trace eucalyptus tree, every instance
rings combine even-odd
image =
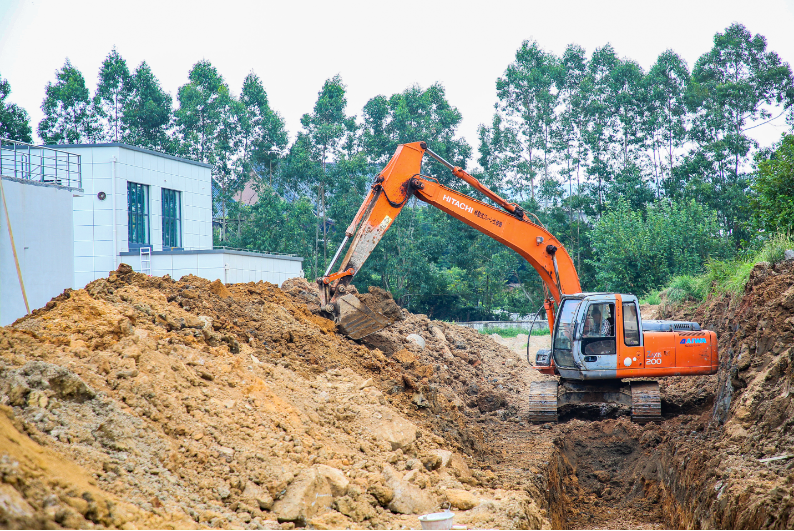
[[[586,78],[583,83],[583,108],[588,118],[585,136],[591,158],[588,169],[588,174],[596,179],[596,202],[600,213],[604,206],[604,182],[608,182],[614,173],[612,163],[615,159],[615,137],[617,126],[617,118],[614,112],[616,97],[616,86],[613,82],[613,72],[619,65],[620,61],[611,45],[608,44],[595,50],[589,62]]]
[[[666,50],[658,58],[645,77],[645,86],[648,96],[648,111],[643,122],[647,142],[652,152],[653,169],[657,196],[661,192],[663,175],[665,169],[662,157],[664,151],[667,158],[666,166],[668,187],[673,185],[673,171],[678,159],[676,153],[686,144],[689,114],[687,108],[686,93],[690,75],[685,61],[672,50]]]
[[[478,163],[483,170],[483,181],[491,188],[503,193],[510,192],[509,176],[515,175],[520,160],[520,148],[515,130],[507,125],[499,112],[494,114],[490,127],[482,124],[478,127],[479,151]]]
[[[122,129],[123,109],[131,91],[131,85],[132,79],[127,64],[114,47],[103,62],[99,70],[97,87],[93,102],[94,111],[100,123],[102,140],[110,142],[119,142],[123,135]]]
[[[244,187],[246,178],[235,170],[241,136],[241,116],[244,111],[242,104],[232,96],[225,81],[214,66],[207,60],[201,60],[192,67],[188,76],[188,83],[178,88],[178,96],[179,107],[176,111],[176,132],[180,153],[197,160],[211,165],[213,177],[219,191],[220,206],[222,222],[221,229],[221,240],[227,239],[227,215],[234,195]]]
[[[516,131],[518,153],[514,154],[520,159],[516,169],[518,174],[529,183],[532,198],[534,199],[535,178],[540,172],[545,180],[550,178],[549,168],[552,163],[552,131],[555,124],[555,111],[558,101],[558,94],[554,82],[555,73],[558,61],[554,55],[541,49],[536,42],[524,41],[516,53],[515,59],[497,81],[498,109]]]
[[[441,251],[453,232],[463,225],[456,220],[443,220],[447,215],[433,209],[423,208],[413,199],[395,220],[391,228],[368,261],[365,273],[387,289],[393,289],[398,300],[422,311],[436,311],[439,298],[450,304],[449,296],[442,287],[444,276],[451,265],[447,262],[438,263],[447,253]],[[374,175],[393,156],[398,144],[425,140],[431,149],[454,164],[465,167],[472,150],[464,139],[458,138],[458,127],[462,118],[458,109],[449,103],[442,85],[437,83],[425,88],[415,85],[390,96],[379,95],[369,100],[364,107],[360,143]],[[421,173],[437,178],[440,182],[457,186],[459,182],[444,168],[426,156]],[[429,265],[428,258],[436,264]],[[451,224],[451,231],[446,229]]]
[[[630,172],[630,166],[638,167],[640,160],[639,150],[643,144],[641,125],[647,108],[647,95],[643,81],[644,73],[641,67],[634,61],[627,59],[617,61],[612,71],[610,72],[613,98],[611,110],[615,117],[615,141],[620,151],[616,161],[616,171]]]
[[[698,59],[693,70],[689,96],[696,112],[692,138],[712,155],[722,176],[727,172],[737,175],[750,150],[758,144],[744,132],[750,127],[757,125],[756,121],[767,120],[772,117],[769,107],[775,105],[787,108],[794,104],[794,82],[789,64],[782,62],[777,53],[768,50],[765,37],[759,34],[753,35],[743,25],[734,23],[723,32],[715,35],[713,48]]]
[[[159,81],[154,75],[148,64],[144,61],[139,65],[131,76],[129,93],[124,104],[121,121],[122,141],[129,144],[167,153],[176,153],[177,145],[169,134],[173,124],[172,96],[162,89]]]
[[[301,179],[310,188],[316,199],[315,204],[317,215],[314,270],[319,271],[320,242],[322,241],[323,264],[327,263],[328,237],[328,229],[326,207],[327,193],[334,188],[336,173],[327,171],[329,164],[335,162],[339,157],[352,152],[357,130],[356,118],[347,114],[346,88],[340,76],[336,75],[324,82],[311,113],[304,114],[301,118],[303,129],[299,134],[292,155],[294,159],[289,167],[293,169],[302,165],[306,169],[305,173],[293,174],[293,178]]]
[[[592,84],[588,74],[588,63],[585,50],[580,46],[571,44],[567,46],[560,59],[559,66],[556,72],[555,81],[559,95],[560,108],[558,112],[558,125],[555,129],[555,146],[561,166],[560,173],[568,182],[568,196],[566,201],[568,206],[570,223],[569,228],[571,240],[575,243],[575,256],[578,268],[582,267],[581,239],[582,219],[582,208],[585,202],[582,193],[582,171],[588,167],[588,151],[585,134],[588,129],[589,114],[585,110]],[[575,193],[573,185],[574,177],[576,182]],[[574,217],[574,208],[577,212]]]
[[[9,81],[0,76],[0,138],[6,138],[23,142],[32,143],[32,133],[29,116],[26,110],[17,104],[7,103],[4,101],[11,92]]]
[[[288,137],[283,118],[270,107],[267,94],[259,77],[252,72],[245,77],[240,96],[240,101],[245,111],[241,116],[241,155],[238,163],[240,167],[239,171],[246,175],[258,175],[267,174],[272,182],[273,164],[278,170],[279,156],[286,148],[288,143]]]
[[[44,116],[38,125],[38,134],[45,144],[74,144],[97,141],[100,131],[96,119],[92,112],[90,94],[82,74],[67,58],[62,68],[56,72],[56,82],[48,82],[45,91],[45,97],[41,106]]]
[[[438,82],[425,89],[415,84],[402,92],[387,97],[380,95],[372,98],[365,105],[363,111],[363,124],[361,134],[361,143],[368,158],[373,164],[382,165],[388,162],[399,144],[425,140],[432,150],[453,163],[464,167],[471,154],[471,149],[465,139],[457,138],[457,129],[462,119],[460,111],[448,102],[443,86]],[[442,182],[450,182],[449,172],[430,159],[423,171],[434,176]]]
[[[205,163],[211,164],[226,173],[231,171],[223,166],[231,166],[225,158],[229,153],[228,149],[230,127],[237,117],[239,110],[226,82],[213,65],[208,60],[201,60],[192,67],[188,75],[188,82],[178,89],[177,97],[179,106],[175,113],[177,132],[181,144],[180,148],[183,153]]]
[[[733,236],[736,245],[749,236],[744,226],[749,219],[744,205],[750,184],[749,177],[741,171],[751,151],[758,144],[746,134],[749,129],[772,118],[770,106],[789,108],[794,102],[794,82],[789,65],[781,61],[777,53],[767,50],[766,40],[761,34],[752,35],[742,24],[733,24],[723,33],[717,33],[711,50],[699,58],[695,64],[688,93],[694,114],[693,126],[689,136],[697,143],[707,165],[701,172],[701,189],[707,193],[703,197],[720,213],[723,225]]]

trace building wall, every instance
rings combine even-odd
[[[302,258],[224,250],[208,250],[204,251],[195,251],[154,253],[151,257],[151,275],[162,276],[167,274],[176,280],[187,274],[192,274],[211,280],[218,279],[225,283],[234,283],[266,281],[280,286],[287,278],[303,277]],[[140,256],[137,252],[121,255],[120,262],[127,263],[137,272],[142,272]]]
[[[85,195],[74,200],[74,287],[79,288],[93,280],[104,276],[117,267],[119,252],[128,252],[127,181],[149,185],[149,241],[154,251],[162,250],[161,188],[181,191],[181,236],[183,249],[212,249],[211,172],[209,166],[118,144],[105,145],[72,145],[59,147],[82,156],[82,183]],[[106,199],[100,200],[97,195],[100,191],[106,193]]]
[[[42,307],[52,298],[72,286],[74,275],[74,250],[72,197],[74,192],[70,189],[3,178],[3,186],[16,248],[29,305],[31,310]],[[8,325],[26,313],[11,246],[5,211],[0,200],[0,326]]]

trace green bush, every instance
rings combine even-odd
[[[658,305],[661,304],[660,291],[652,291],[647,294],[642,298],[640,300],[640,304]]]
[[[786,135],[775,147],[775,152],[770,154],[768,150],[762,150],[756,156],[757,171],[752,188],[754,193],[749,196],[752,216],[757,225],[770,232],[794,231],[794,135]]]
[[[699,301],[704,299],[708,290],[704,276],[698,277],[690,275],[680,275],[673,278],[667,289],[667,298],[672,302],[682,302],[688,300],[694,300]]]
[[[671,277],[695,275],[702,271],[704,263],[711,258],[723,254],[726,244],[725,238],[721,235],[716,213],[693,201],[661,201],[648,205],[645,211],[633,210],[625,200],[619,200],[610,206],[610,210],[602,216],[593,231],[593,259],[588,262],[593,266],[599,289],[621,293],[647,293],[670,281]]]
[[[784,256],[786,250],[794,250],[794,240],[790,235],[778,233],[768,240],[764,245],[757,257],[757,262],[767,262],[773,265],[783,261],[785,257]]]

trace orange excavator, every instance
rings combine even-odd
[[[454,166],[429,149],[425,141],[399,145],[390,161],[377,177],[351,224],[325,275],[317,280],[320,289],[321,309],[338,324],[339,329],[353,339],[359,339],[390,325],[389,319],[363,304],[347,287],[410,198],[414,197],[440,209],[517,252],[537,271],[545,285],[546,297],[544,304],[552,341],[551,349],[538,351],[533,368],[554,378],[533,382],[529,394],[529,420],[535,422],[557,422],[559,410],[570,404],[621,404],[631,408],[632,420],[641,423],[661,419],[661,403],[658,382],[646,379],[669,376],[714,374],[719,369],[716,332],[702,330],[697,323],[676,321],[642,321],[638,299],[634,295],[611,293],[583,293],[573,260],[560,242],[518,205],[503,199],[461,168]],[[421,163],[426,153],[498,206],[492,206],[440,184],[436,179],[421,174]],[[350,237],[351,243],[336,273],[329,274]]]

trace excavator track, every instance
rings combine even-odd
[[[551,422],[556,423],[558,419],[557,412],[558,383],[555,379],[550,381],[536,381],[531,383],[529,394],[529,409],[528,420],[531,422],[540,423]]]
[[[658,382],[631,382],[631,388],[632,410],[632,421],[638,423],[643,424],[649,422],[661,420],[661,406],[660,391]]]

